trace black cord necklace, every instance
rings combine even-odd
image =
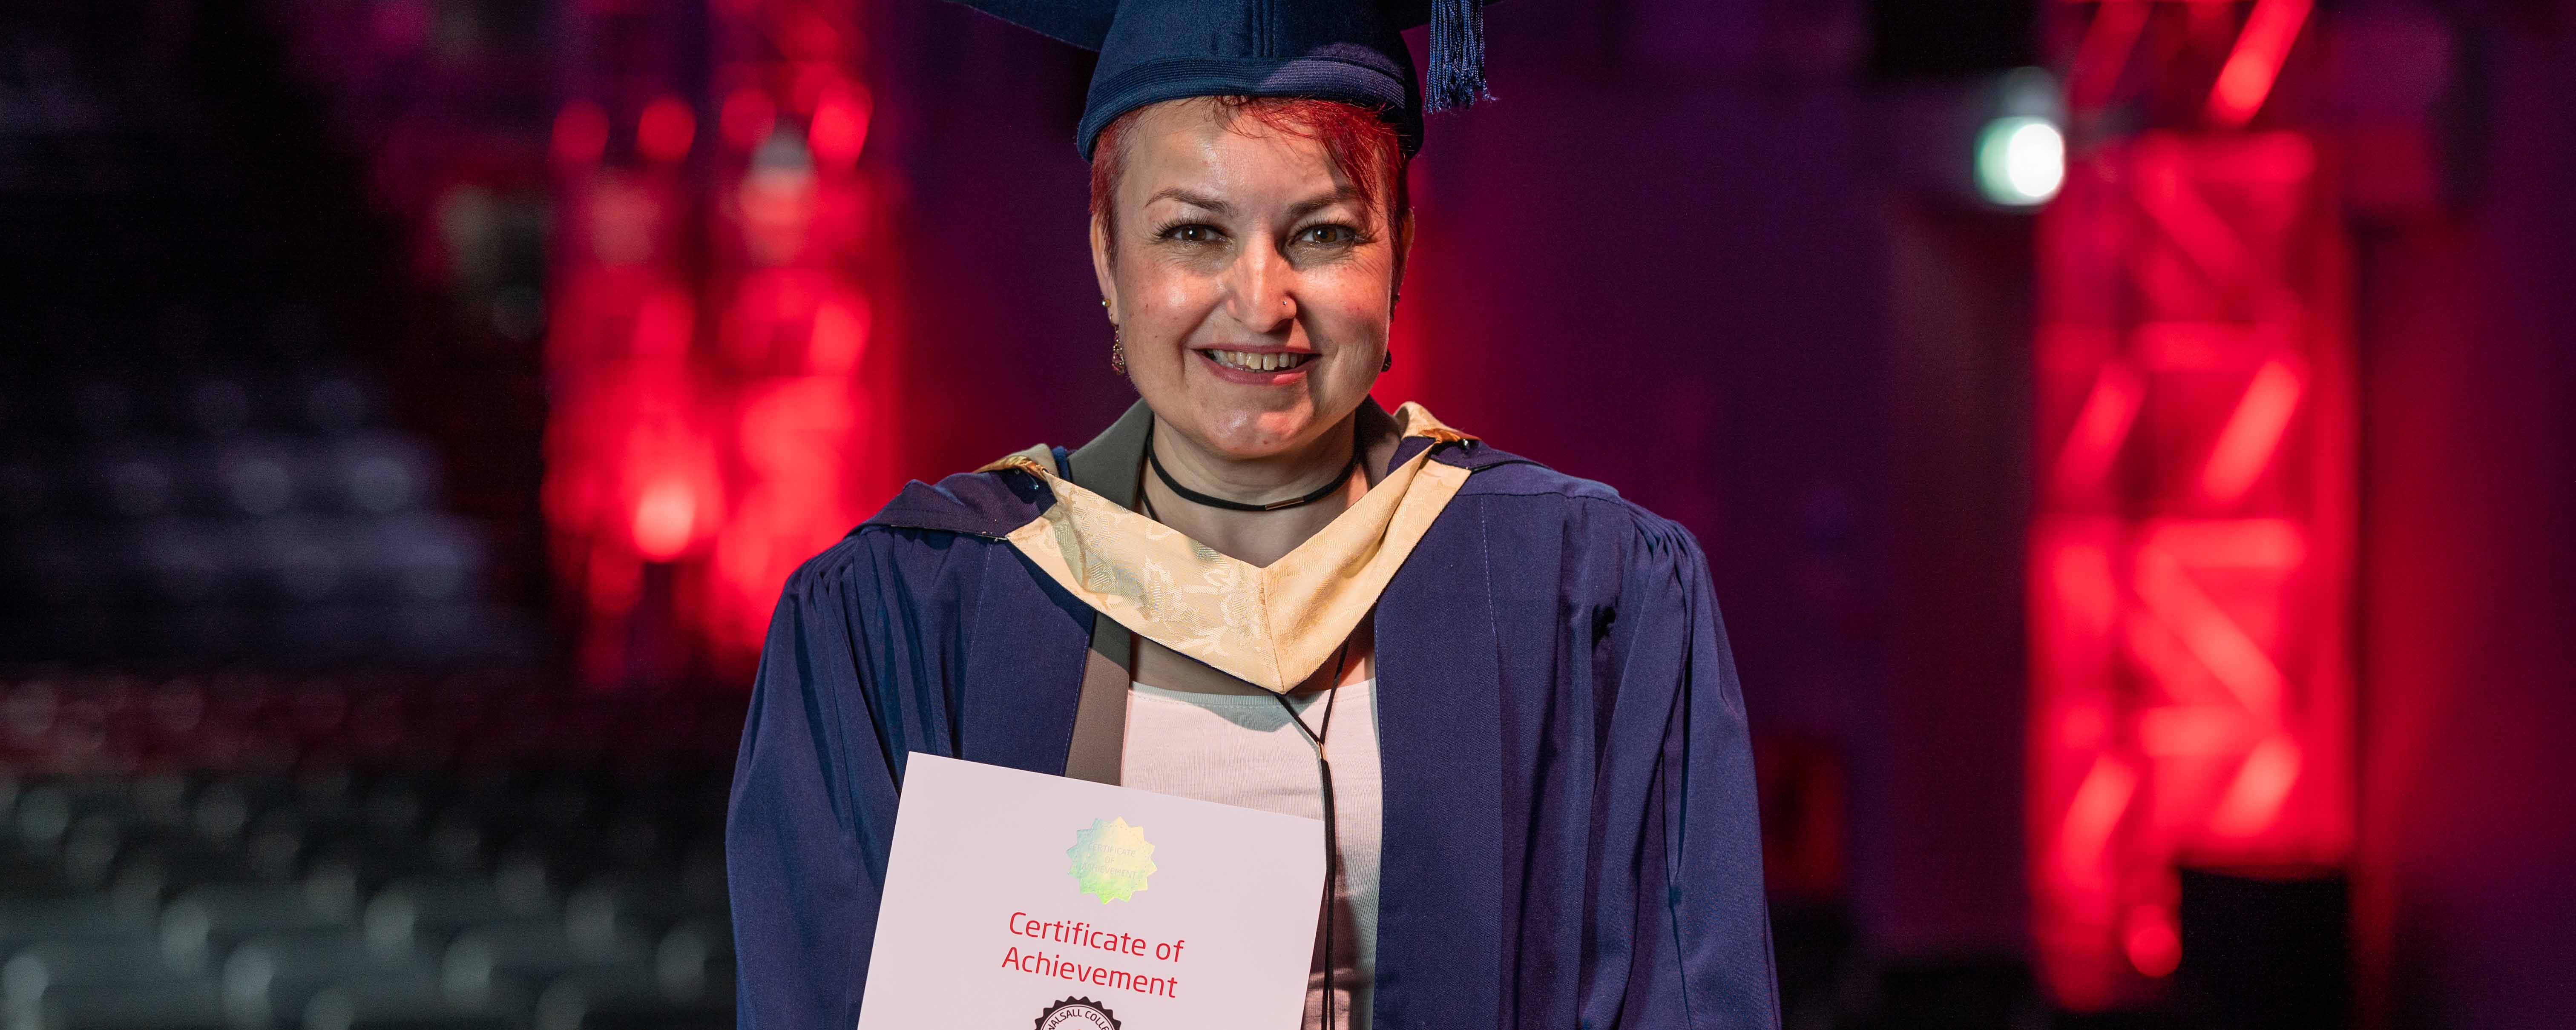
[[[1231,511],[1259,513],[1300,507],[1321,500],[1338,492],[1347,484],[1351,470],[1359,466],[1362,459],[1355,426],[1353,436],[1354,447],[1350,461],[1342,470],[1342,474],[1311,492],[1299,497],[1262,504],[1251,504],[1217,497],[1195,491],[1181,485],[1171,476],[1159,460],[1152,445],[1152,430],[1150,422],[1145,447],[1145,454],[1150,467],[1165,487],[1183,499],[1200,505]]]
[[[1335,1028],[1337,957],[1334,950],[1339,862],[1333,779],[1325,748],[1347,658],[1348,639],[1337,650],[1333,679],[1320,729],[1309,727],[1284,693],[1271,693],[1289,719],[1315,749],[1320,777],[1326,865],[1322,920],[1322,962],[1323,966],[1322,1025],[1327,1030]]]

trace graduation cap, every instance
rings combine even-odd
[[[1487,0],[958,0],[997,17],[1100,54],[1076,136],[1077,151],[1090,160],[1099,133],[1119,116],[1155,102],[1199,96],[1299,97],[1341,101],[1377,110],[1397,130],[1407,156],[1419,150],[1426,99],[1400,32],[1418,25],[1432,24],[1427,110],[1462,108],[1489,97],[1485,89],[1481,8]]]

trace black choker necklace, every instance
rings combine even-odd
[[[1355,430],[1353,455],[1341,475],[1303,496],[1262,504],[1251,504],[1212,496],[1189,489],[1176,482],[1160,462],[1153,448],[1151,430],[1149,425],[1145,449],[1147,461],[1158,478],[1168,490],[1185,500],[1201,505],[1225,510],[1256,513],[1283,510],[1313,503],[1340,491],[1347,482],[1351,470],[1359,466],[1361,457]]]

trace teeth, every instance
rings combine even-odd
[[[1211,354],[1217,361],[1230,367],[1255,371],[1268,371],[1292,369],[1306,362],[1313,355],[1294,353],[1253,353],[1222,350],[1212,350]]]

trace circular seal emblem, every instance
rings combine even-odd
[[[1035,1021],[1035,1030],[1120,1030],[1120,1023],[1104,1005],[1086,998],[1068,998],[1047,1008]]]

